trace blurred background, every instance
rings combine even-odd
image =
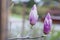
[[[44,18],[48,12],[50,13],[53,21],[52,28],[52,33],[47,36],[46,39],[47,40],[60,40],[60,0],[10,0],[9,12],[10,14],[9,19],[8,23],[9,21],[8,26],[8,38],[10,38],[14,39],[15,38],[26,37],[30,29],[29,16],[30,11],[33,5],[36,4],[37,5],[37,9],[39,17],[39,19],[37,23],[33,28],[34,32],[33,33],[33,37],[39,37],[44,34],[42,34],[43,32],[43,23],[44,25],[43,21],[44,23]],[[35,40],[39,40],[41,39],[37,39]],[[16,38],[15,40],[17,40]],[[33,40],[33,39],[32,38],[32,40]]]

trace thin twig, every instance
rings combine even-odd
[[[28,38],[30,37],[24,38],[26,37],[20,38],[9,38],[10,40],[15,39],[33,39],[44,38],[42,36],[40,37],[36,37]]]

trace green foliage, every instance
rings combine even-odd
[[[53,0],[59,2],[60,2],[60,0]]]
[[[40,7],[39,5],[38,10],[39,17],[43,17],[47,12],[49,9],[48,7]]]
[[[27,7],[31,7],[35,4],[34,0],[31,0],[27,3]]]
[[[22,7],[20,6],[14,6],[12,9],[12,13],[20,15],[22,12]]]
[[[51,1],[49,2],[54,1],[60,2],[59,0],[41,0],[45,2]]]
[[[51,40],[60,40],[60,32],[57,32],[57,34],[55,36],[53,32],[53,35],[51,36]]]
[[[44,16],[49,9],[49,8],[44,6],[44,7],[37,6],[37,8],[39,16],[40,17]],[[22,14],[23,10],[23,7],[21,6],[14,6],[12,9],[12,13],[15,14],[19,15]],[[29,15],[31,8],[27,7],[26,10],[26,15]]]

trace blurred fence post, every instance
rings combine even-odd
[[[0,40],[1,38],[1,0],[0,1]]]
[[[0,21],[1,19],[0,25],[1,23],[0,27],[1,25],[1,40],[7,40],[7,36],[8,26],[8,13],[9,15],[8,10],[9,5],[8,2],[10,0],[2,0],[0,1],[1,5],[1,10],[0,8],[1,12],[1,18]]]
[[[1,40],[6,40],[6,35],[7,31],[6,33],[7,29],[6,31],[7,25],[7,20],[6,22],[7,18],[6,9],[6,0],[2,0],[1,9]]]

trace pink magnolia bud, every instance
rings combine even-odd
[[[45,34],[49,34],[50,30],[51,30],[52,20],[49,12],[45,18],[44,23],[44,31],[43,29],[44,33]]]
[[[30,22],[31,25],[35,25],[38,19],[37,9],[36,4],[34,4],[30,12],[29,18]]]

